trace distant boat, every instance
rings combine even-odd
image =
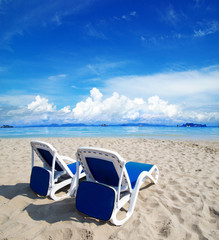
[[[102,127],[106,127],[108,125],[105,124],[101,124]]]
[[[13,126],[8,125],[5,125],[1,126],[1,128],[13,128]]]

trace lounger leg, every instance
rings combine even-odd
[[[111,217],[110,222],[115,225],[118,226],[119,226],[125,223],[131,216],[132,215],[130,211],[129,210],[126,214],[126,217],[120,220],[117,217],[117,215],[120,210],[130,199],[130,195],[128,194],[127,196],[122,199],[122,204],[120,203],[119,207],[118,204],[115,204],[115,208]],[[130,206],[129,207],[130,209]]]
[[[58,197],[55,195],[57,191],[70,184],[71,184],[72,179],[68,179],[64,181],[54,185],[49,195],[50,195],[51,198],[56,201],[64,198],[65,197],[70,195],[70,189],[67,194],[65,194],[60,197]]]
[[[159,171],[156,165],[155,164],[147,176],[149,177],[154,184],[156,184],[158,180],[159,175]],[[155,175],[153,178],[152,174],[156,174]]]
[[[135,188],[132,193],[131,198],[130,200],[129,198],[129,206],[128,210],[126,214],[126,217],[120,220],[117,219],[117,214],[122,207],[122,205],[120,208],[116,209],[112,215],[112,217],[110,221],[115,225],[119,226],[125,223],[132,215],[134,211],[134,209],[137,199],[138,194],[140,187],[140,186],[136,188]],[[125,205],[124,203],[123,206]]]
[[[71,185],[69,191],[69,195],[72,196],[73,196],[74,192],[75,194],[76,186],[76,178],[75,176],[71,183]]]
[[[139,190],[142,184],[143,184],[147,177],[148,177],[155,183],[157,182],[159,173],[158,170],[158,169],[155,165],[154,169],[155,173],[155,178],[152,177],[150,173],[149,175],[148,172],[142,172],[139,176],[134,189],[133,190],[131,194],[131,197],[129,201],[129,206],[128,210],[124,219],[120,220],[117,219],[117,214],[122,207],[124,206],[127,201],[122,204],[123,205],[114,210],[114,212],[110,221],[115,225],[121,225],[125,223],[132,215],[134,211],[135,206],[137,199]]]

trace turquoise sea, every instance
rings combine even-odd
[[[168,139],[175,139],[182,140],[186,139],[191,140],[211,140],[215,141],[219,140],[219,127],[206,127],[202,128],[196,127],[191,128],[183,127],[166,127],[157,126],[159,127],[149,126],[140,127],[136,126],[108,126],[104,127],[100,126],[77,126],[72,127],[35,127],[13,128],[0,128],[0,138],[34,138],[34,139],[47,137],[112,137],[145,138]]]

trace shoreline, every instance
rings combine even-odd
[[[201,143],[205,144],[206,143],[219,144],[219,139],[208,139],[198,138],[194,139],[184,138],[177,139],[173,138],[174,139],[168,138],[156,138],[150,137],[152,138],[146,137],[103,137],[105,136],[100,137],[96,136],[86,137],[54,137],[50,136],[52,137],[10,137],[4,138],[0,137],[0,141],[11,140],[17,141],[20,140],[20,141],[25,140],[29,141],[34,140],[38,140],[45,141],[49,142],[51,140],[52,142],[55,138],[56,140],[60,139],[74,140],[78,140],[82,139],[86,140],[87,139],[91,139],[96,140],[94,139],[105,140],[109,139],[124,140],[131,140],[150,141],[159,141],[164,142],[162,141],[180,142],[197,143]]]
[[[72,239],[76,240],[89,239],[99,240],[110,239],[138,239],[168,239],[172,240],[179,239],[219,239],[219,186],[218,182],[219,178],[219,141],[171,140],[140,138],[83,137],[79,138],[50,138],[0,138],[1,147],[0,154],[1,167],[0,172],[0,239],[29,239],[29,238],[38,240],[45,239]],[[75,152],[79,146],[90,146],[106,148],[117,152],[127,161],[132,161],[156,164],[160,172],[160,176],[157,184],[148,187],[146,183],[140,190],[133,215],[125,224],[119,227],[114,226],[107,222],[99,221],[80,214],[75,207],[75,199],[71,197],[56,202],[48,198],[42,198],[33,193],[29,186],[29,182],[31,167],[31,154],[30,141],[33,139],[49,142],[58,150],[59,154],[74,158]]]

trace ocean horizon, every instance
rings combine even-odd
[[[165,126],[117,126],[119,125],[111,126],[94,126],[84,125],[82,126],[61,126],[57,127],[51,126],[29,127],[25,127],[3,128],[0,129],[0,138],[38,138],[63,137],[67,138],[84,137],[100,137],[133,138],[145,138],[166,139],[175,140],[173,139],[184,140],[208,140],[219,141],[219,127],[187,127]]]

